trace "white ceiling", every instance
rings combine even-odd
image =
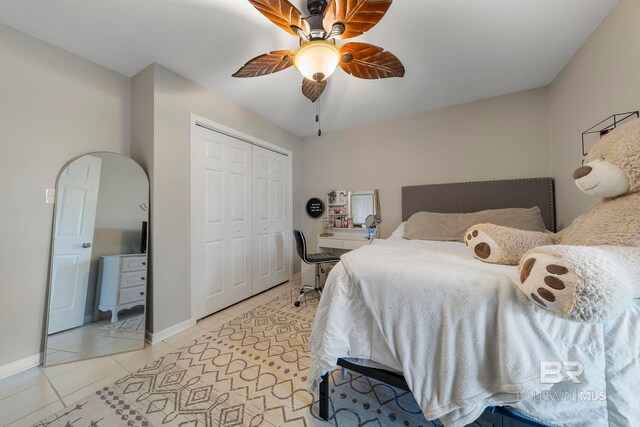
[[[546,85],[550,83],[619,0],[396,0],[383,20],[367,34],[354,40],[379,45],[396,54],[404,63],[407,71],[405,78],[370,81],[353,78],[337,69],[321,101],[323,131],[338,129]],[[0,22],[131,77],[154,61],[161,64],[300,136],[316,133],[315,108],[300,92],[301,77],[294,67],[274,75],[251,79],[236,79],[229,76],[249,59],[272,50],[296,48],[297,40],[268,21],[245,0],[3,0],[0,4]],[[293,0],[306,15],[306,0]]]

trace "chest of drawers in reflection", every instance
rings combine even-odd
[[[123,255],[105,256],[100,258],[99,271],[100,294],[98,309],[102,312],[111,311],[111,323],[118,322],[118,312],[138,306],[144,307],[146,299],[147,267],[147,260],[146,255],[134,254],[136,255]]]

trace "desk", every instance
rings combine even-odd
[[[330,237],[323,237],[318,234],[318,252],[324,252],[343,253],[346,251],[353,250],[366,245],[370,244],[371,240],[368,234],[369,230],[361,228],[353,228],[349,229],[330,229],[329,232],[334,235]]]
[[[328,229],[328,232],[334,235],[330,237],[322,237],[318,235],[318,245],[316,249],[307,248],[309,252],[330,252],[341,255],[347,252],[370,244],[373,239],[378,238],[379,229],[375,229],[375,232],[370,240],[368,237],[369,230],[365,228],[353,228],[349,229],[343,228]],[[301,261],[301,278],[302,286],[308,285],[314,287],[315,279],[315,267]],[[322,266],[326,273],[321,274],[320,282],[323,284],[330,269],[330,265],[324,263]]]

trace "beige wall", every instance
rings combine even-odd
[[[294,213],[293,224],[297,227],[302,206],[299,195],[300,186],[294,183],[301,182],[302,169],[300,162],[300,138],[252,113],[159,65],[153,65],[154,94],[154,135],[152,161],[144,159],[145,164],[152,163],[153,175],[152,249],[153,253],[153,308],[154,314],[152,332],[158,332],[191,318],[190,275],[189,180],[189,158],[190,114],[194,113],[242,132],[280,146],[293,152],[293,175],[294,185],[293,206]],[[134,98],[136,93],[136,78],[134,78]],[[144,78],[139,82],[144,85]]]
[[[2,25],[0,25],[0,137],[0,196],[3,208],[0,213],[0,366],[40,352],[43,327],[53,206],[44,204],[45,188],[55,186],[57,174],[67,161],[79,155],[94,151],[110,151],[128,154],[129,148],[130,101],[130,79]]]
[[[621,0],[618,5],[594,33],[560,74],[550,88],[550,121],[552,148],[552,161],[553,175],[556,181],[556,193],[558,220],[561,227],[566,227],[576,217],[594,203],[596,199],[581,193],[575,185],[571,176],[573,170],[582,163],[581,133],[610,115],[621,112],[640,110],[640,56],[637,51],[640,44],[640,0]]]
[[[344,130],[324,134],[320,137],[305,138],[303,151],[305,170],[301,196],[304,201],[313,196],[325,198],[330,189],[364,190],[376,188],[380,190],[383,238],[388,236],[401,221],[401,187],[407,185],[547,176],[551,174],[549,157],[548,92],[544,88],[489,99]],[[303,216],[304,231],[311,236],[321,230],[321,221]],[[309,243],[315,245],[315,236]]]
[[[130,151],[131,157],[141,165],[149,177],[150,195],[149,230],[153,229],[154,199],[154,170],[153,166],[154,120],[154,66],[150,65],[132,78],[131,123],[131,144]],[[146,310],[146,329],[151,330],[153,323],[153,257],[152,252],[153,238],[150,230],[147,250],[148,254],[147,289],[147,305],[150,309]]]

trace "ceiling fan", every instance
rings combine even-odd
[[[307,5],[309,16],[303,17],[300,11],[287,0],[248,0],[254,7],[272,22],[292,35],[299,37],[299,47],[296,51],[288,50],[280,50],[261,55],[249,61],[232,76],[237,78],[257,77],[281,71],[294,65],[304,77],[302,85],[302,93],[312,102],[317,101],[325,90],[328,79],[338,66],[352,76],[363,79],[378,79],[404,76],[405,69],[402,63],[396,56],[380,47],[365,43],[350,42],[338,47],[335,41],[357,37],[374,27],[384,16],[393,0],[330,0],[308,0]]]

